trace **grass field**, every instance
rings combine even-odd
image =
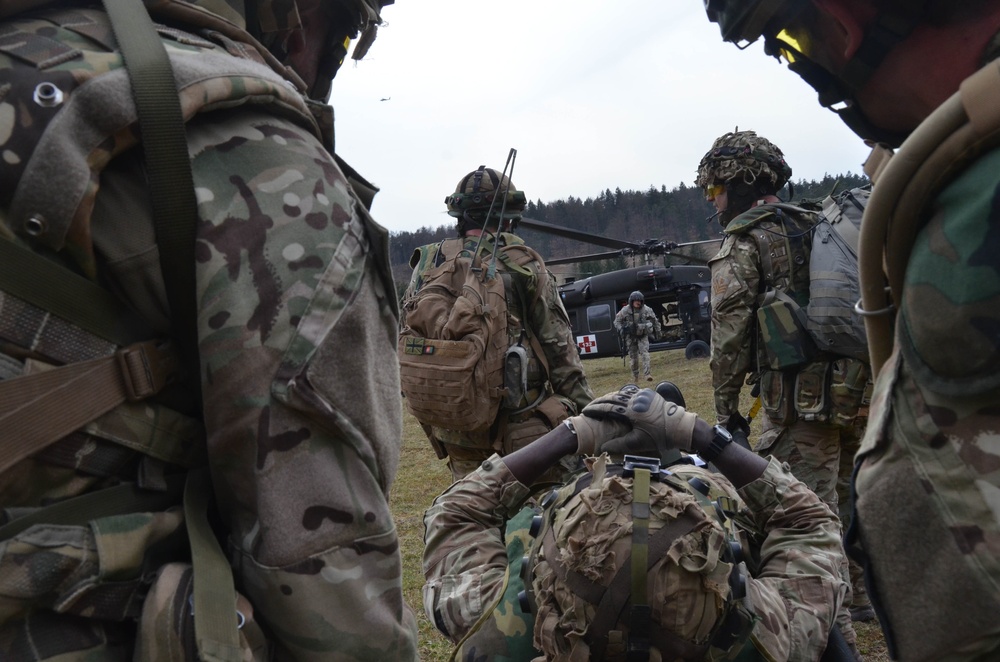
[[[443,460],[438,460],[417,423],[408,413],[404,413],[404,426],[401,465],[391,496],[391,503],[399,533],[403,565],[404,597],[417,616],[421,659],[426,662],[448,661],[453,647],[439,634],[424,614],[421,593],[423,578],[421,564],[423,532],[422,515],[434,498],[450,484],[450,474]],[[684,394],[688,408],[710,421],[714,419],[711,383],[707,359],[686,361],[681,351],[666,351],[651,354],[654,383],[668,379],[678,385]],[[613,391],[630,380],[631,374],[619,358],[585,360],[584,365],[589,382],[596,396]],[[883,636],[876,622],[856,625],[859,639],[859,648],[865,659],[874,662],[888,661]],[[743,412],[749,410],[750,396],[744,392]],[[760,428],[755,424],[755,434]]]

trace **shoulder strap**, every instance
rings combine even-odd
[[[161,266],[173,323],[173,335],[189,365],[198,365],[195,291],[195,245],[197,208],[184,122],[176,84],[166,51],[143,4],[132,0],[103,0],[131,80],[149,179],[153,218]]]

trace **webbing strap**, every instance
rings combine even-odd
[[[112,355],[0,381],[0,428],[5,436],[0,458],[0,473],[95,419],[128,399],[135,400],[146,398],[160,391],[172,376],[176,365],[168,347],[161,347],[150,341],[125,348]]]
[[[591,646],[593,660],[603,659],[603,654],[608,642],[607,634],[618,621],[621,613],[629,599],[631,576],[630,565],[623,564],[609,585],[597,608],[595,616],[586,635]],[[650,536],[649,540],[646,572],[662,558],[670,548],[674,541],[692,531],[701,521],[686,510],[681,515]],[[668,659],[672,657],[669,651],[661,651],[662,658]]]
[[[240,647],[237,625],[236,592],[231,568],[211,528],[207,514],[211,496],[211,478],[207,468],[190,470],[184,490],[184,512],[191,551],[194,587],[193,591],[195,636],[200,659],[204,662],[241,662],[243,658]]]
[[[37,524],[79,526],[96,519],[136,512],[161,512],[178,503],[182,492],[184,477],[180,475],[166,476],[167,489],[163,491],[152,491],[140,489],[133,484],[124,484],[65,500],[18,518],[0,528],[0,541],[8,540]]]
[[[195,247],[197,208],[183,116],[176,84],[166,51],[141,0],[103,0],[131,82],[147,169],[157,245],[173,326],[173,334],[188,364],[196,366],[198,358],[195,300]]]
[[[632,513],[633,525],[630,560],[631,594],[631,606],[629,618],[629,634],[626,660],[649,660],[650,608],[648,600],[649,517],[650,513],[650,470],[643,468],[634,469]]]
[[[37,307],[61,318],[96,336],[120,346],[126,346],[137,340],[151,336],[144,323],[109,292],[95,283],[8,239],[0,237],[0,289]]]

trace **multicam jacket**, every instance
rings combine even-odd
[[[1000,193],[1000,149],[993,149],[971,161],[935,199],[909,258],[896,326],[894,351],[877,378],[867,433],[860,448],[854,488],[861,544],[870,560],[875,591],[871,597],[880,614],[891,652],[900,660],[994,659],[1000,649],[1000,629],[995,615],[1000,612],[1000,340],[1000,216],[996,202]]]
[[[649,306],[644,305],[636,313],[630,304],[626,304],[615,316],[614,325],[617,331],[624,334],[630,346],[642,337],[659,336],[661,332],[661,324],[657,317]]]
[[[501,232],[498,236],[504,259],[497,259],[497,271],[503,275],[508,311],[508,347],[520,343],[528,355],[528,392],[521,405],[528,406],[547,388],[564,402],[569,413],[577,413],[594,398],[587,383],[578,349],[573,338],[568,316],[558,294],[555,280],[545,267],[543,259],[518,236]],[[421,288],[423,274],[440,261],[439,243],[417,247],[410,261],[413,271],[409,285],[403,297],[404,302]],[[442,441],[462,443],[462,434],[434,427],[433,434]],[[484,264],[488,263],[494,235],[489,234],[479,248]],[[525,329],[534,335],[542,349],[548,372],[537,356],[534,346],[524,334]],[[465,237],[465,249],[472,253],[480,243],[478,235]],[[405,305],[400,323],[405,324]]]
[[[0,476],[0,504],[5,522],[43,504],[128,481],[155,490],[174,472],[208,454],[219,515],[240,589],[272,638],[274,660],[416,659],[416,623],[403,601],[398,539],[386,499],[397,468],[401,430],[398,374],[384,365],[394,354],[396,303],[385,266],[386,238],[358,198],[299,92],[235,40],[240,31],[190,33],[176,26],[160,29],[182,94],[198,206],[196,290],[201,402],[181,388],[153,402],[129,403]],[[104,13],[88,9],[54,9],[3,20],[0,43],[0,142],[6,163],[0,171],[0,231],[5,241],[15,241],[105,285],[162,338],[171,327],[145,182],[127,79]],[[164,546],[184,524],[179,510],[102,519],[87,526],[35,527],[0,545],[0,659],[43,660],[75,651],[132,658],[134,627],[152,569],[142,552],[155,549],[158,560],[185,560],[184,547]],[[116,349],[68,347],[46,331],[46,315],[5,294],[0,302],[1,364],[6,378],[56,362],[71,348],[80,360]],[[149,437],[189,451],[154,460],[128,450]],[[66,100],[56,104],[33,103],[31,91],[44,81],[60,89]]]
[[[530,549],[531,539],[504,540],[506,521],[519,517],[529,489],[515,480],[500,457],[495,456],[436,498],[425,514],[424,605],[429,618],[456,643],[463,639],[487,610],[493,610],[493,616],[482,623],[483,634],[462,643],[462,659],[491,660],[524,659],[525,638],[531,638],[534,620],[530,615],[514,614],[510,604],[500,600],[508,570]],[[825,649],[836,611],[848,589],[838,573],[844,558],[839,538],[839,522],[829,509],[781,464],[772,459],[763,475],[737,492],[753,518],[753,528],[764,533],[758,572],[748,580],[748,595],[758,620],[751,635],[754,646],[772,660],[817,660]]]
[[[786,293],[804,307],[808,302],[809,281],[808,262],[810,236],[802,230],[809,227],[808,219],[792,218],[788,212],[765,204],[753,208],[732,220],[725,229],[726,237],[719,252],[710,262],[712,273],[712,338],[711,363],[717,417],[723,421],[738,410],[739,394],[747,374],[759,375],[760,367],[768,364],[758,339],[756,313],[763,293],[770,288]]]

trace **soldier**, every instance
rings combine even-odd
[[[446,197],[448,213],[457,219],[458,240],[426,245],[416,249],[411,257],[412,277],[403,298],[401,324],[405,325],[428,271],[460,251],[481,256],[484,263],[490,263],[496,246],[496,269],[502,275],[508,316],[506,347],[518,346],[524,350],[527,367],[527,388],[517,403],[505,403],[488,427],[464,431],[423,424],[423,428],[440,458],[447,457],[454,481],[465,476],[495,452],[505,455],[529,443],[583,408],[594,397],[587,383],[568,317],[557,291],[555,280],[546,268],[540,255],[513,234],[525,203],[524,194],[515,189],[507,176],[493,169],[481,166],[460,179],[453,195]],[[501,204],[501,193],[508,198],[507,204]]]
[[[903,660],[994,660],[1000,653],[1000,509],[996,508],[1000,461],[1000,342],[995,331],[1000,293],[1000,259],[994,247],[998,225],[996,201],[1000,182],[997,115],[1000,6],[991,0],[900,2],[877,0],[793,0],[774,2],[712,0],[706,3],[710,19],[720,24],[723,39],[744,44],[763,38],[767,52],[787,59],[791,68],[819,90],[821,104],[833,108],[864,139],[881,142],[864,167],[875,183],[862,226],[860,262],[863,300],[873,368],[877,375],[869,426],[857,456],[854,483],[856,517],[847,542],[862,549],[873,599],[892,657]],[[907,140],[892,157],[890,148]]]
[[[661,323],[650,307],[646,306],[644,302],[644,295],[638,291],[633,291],[629,296],[628,303],[616,314],[614,325],[620,336],[624,339],[631,361],[631,369],[634,382],[638,382],[640,362],[646,381],[652,381],[649,350],[650,337],[659,337],[661,333]]]
[[[424,603],[429,619],[452,641],[461,642],[456,659],[567,660],[608,659],[731,659],[818,660],[826,647],[834,616],[847,588],[838,575],[843,556],[837,519],[825,505],[780,462],[762,458],[735,444],[726,429],[711,425],[648,389],[627,388],[603,397],[528,447],[502,458],[495,456],[439,496],[425,514]],[[563,454],[632,453],[661,457],[674,450],[696,451],[716,465],[722,475],[682,462],[659,472],[656,459],[633,459],[631,466],[612,465],[607,455],[589,460],[588,470],[542,499],[543,509],[521,508],[533,482]],[[759,566],[747,570],[738,557],[749,543],[745,530],[752,530],[767,551]],[[646,573],[631,573],[637,558],[645,559]]]
[[[396,371],[389,370],[397,321],[385,234],[366,211],[374,190],[332,153],[332,110],[326,103],[331,80],[360,32],[355,59],[371,45],[385,0],[310,0],[106,2],[109,12],[75,3],[28,0],[0,5],[0,145],[5,156],[0,175],[0,247],[6,267],[0,286],[0,398],[3,402],[0,555],[0,658],[7,660],[417,659],[415,618],[403,602],[398,539],[386,499],[398,465],[402,417]],[[177,145],[181,153],[165,173],[156,157]],[[178,111],[159,120],[144,113],[151,88],[154,109]],[[166,89],[149,80],[158,63],[166,65]],[[190,240],[171,243],[173,229]]]
[[[857,359],[819,353],[804,327],[777,338],[764,335],[757,321],[761,307],[783,296],[804,308],[809,300],[809,259],[815,215],[786,206],[779,208],[777,194],[792,175],[779,147],[752,131],[739,131],[720,136],[699,163],[697,181],[716,208],[726,236],[719,253],[709,263],[712,270],[712,369],[717,419],[726,426],[738,411],[739,395],[745,379],[759,384],[765,419],[756,451],[789,463],[794,474],[837,512],[840,498],[837,490],[839,477],[850,475],[851,459],[859,444],[858,423],[864,389],[869,373],[866,365]],[[855,607],[859,619],[870,617],[862,611],[867,606],[858,572],[859,599]],[[843,392],[849,397],[830,397]]]

